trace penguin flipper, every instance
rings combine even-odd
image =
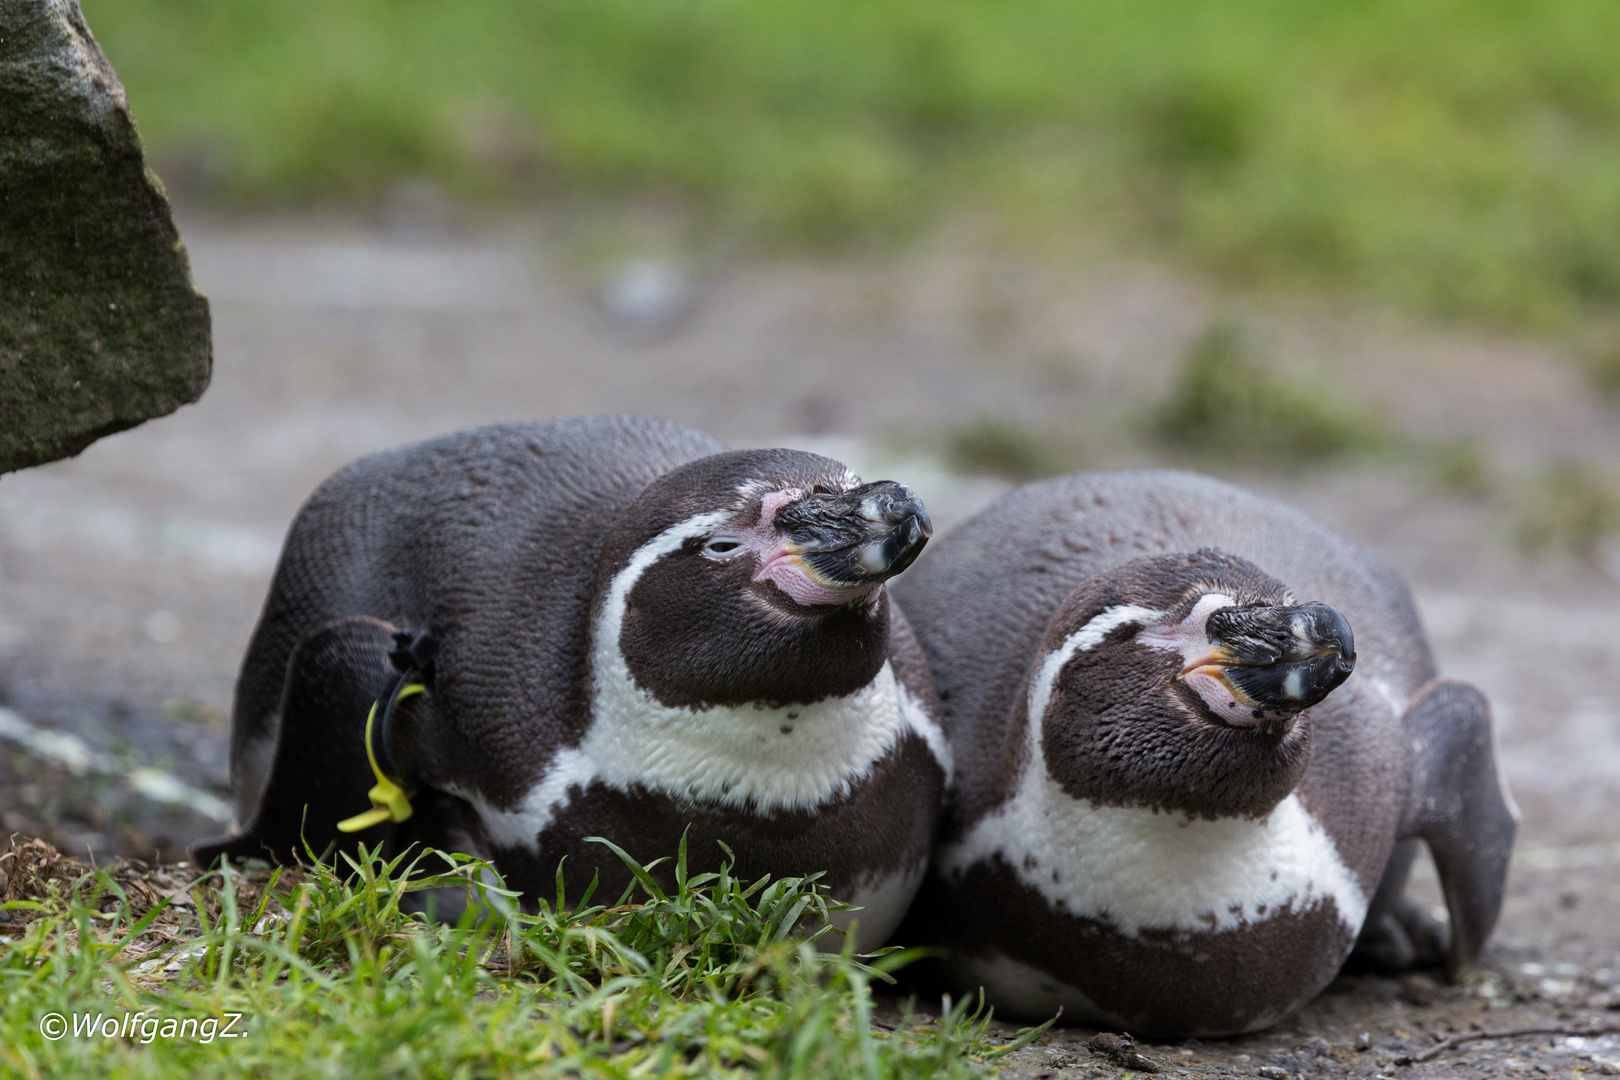
[[[1477,688],[1459,680],[1435,679],[1420,690],[1409,705],[1403,720],[1416,749],[1411,794],[1400,837],[1417,837],[1428,845],[1436,866],[1450,917],[1448,971],[1454,980],[1477,958],[1499,915],[1505,891],[1507,871],[1519,818],[1497,760],[1489,702]]]
[[[396,672],[389,658],[395,627],[383,621],[359,615],[325,624],[302,638],[290,654],[279,711],[280,725],[273,761],[262,796],[250,822],[240,833],[200,844],[193,850],[198,865],[206,867],[221,855],[234,859],[257,858],[284,864],[341,851],[356,852],[361,843],[377,851],[393,834],[389,821],[348,834],[338,830],[337,823],[369,807],[368,792],[375,781],[365,746],[366,717],[376,699],[386,692]]]

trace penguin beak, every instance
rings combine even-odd
[[[829,588],[844,589],[873,585],[893,577],[911,565],[932,534],[932,524],[922,502],[907,486],[890,480],[866,484],[846,492],[810,495],[777,511],[774,523],[786,539],[786,552],[819,584]]]
[[[1256,721],[1288,718],[1321,701],[1351,675],[1356,659],[1353,635],[1347,619],[1332,606],[1320,603],[1289,606],[1235,606],[1218,609],[1207,619],[1206,634],[1214,648],[1207,657],[1189,666],[1183,677],[1196,673],[1216,677],[1243,708],[1253,709]]]

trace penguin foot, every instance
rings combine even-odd
[[[1449,928],[1420,905],[1403,896],[1392,908],[1364,927],[1343,969],[1349,973],[1392,975],[1420,969],[1445,969],[1448,965],[1451,943]]]
[[[391,850],[407,853],[407,863],[419,855],[423,858],[413,864],[412,878],[440,874],[446,867],[431,851],[471,855],[493,863],[493,853],[470,824],[476,815],[463,800],[444,792],[425,791],[412,818],[396,828]],[[421,915],[430,921],[455,925],[470,908],[478,921],[494,915],[495,911],[486,901],[478,898],[470,885],[412,889],[402,895],[399,906],[402,912]],[[487,870],[478,874],[482,885],[499,887],[505,883]]]

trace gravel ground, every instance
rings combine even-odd
[[[453,222],[432,208],[388,223],[309,217],[248,223],[181,216],[199,285],[214,301],[216,376],[200,405],[94,445],[78,459],[0,478],[0,801],[5,829],[46,837],[73,854],[181,857],[186,844],[218,830],[227,788],[224,748],[231,687],[286,525],[304,496],[330,471],[363,452],[486,421],[607,411],[660,412],[744,446],[780,442],[831,452],[866,473],[912,481],[945,528],[1006,487],[1000,481],[954,477],[937,464],[948,430],[979,415],[1070,431],[1096,467],[1156,461],[1135,433],[1142,410],[1165,393],[1186,343],[1231,305],[1221,294],[1153,266],[1112,264],[1063,269],[995,256],[949,237],[900,257],[778,262],[678,255],[657,221],[595,234],[545,217]],[[1387,557],[1411,579],[1444,670],[1482,685],[1494,701],[1507,772],[1526,815],[1503,920],[1481,966],[1464,985],[1346,977],[1280,1028],[1243,1039],[1140,1048],[1173,1074],[1486,1076],[1620,1073],[1620,1036],[1475,1041],[1415,1065],[1396,1063],[1449,1033],[1522,1027],[1620,1025],[1620,825],[1620,586],[1594,562],[1525,559],[1512,545],[1513,500],[1439,490],[1418,464],[1224,474],[1298,504]],[[1280,299],[1247,305],[1261,339],[1282,364],[1327,379],[1424,438],[1476,437],[1507,491],[1545,462],[1566,456],[1610,469],[1620,462],[1620,424],[1568,359],[1536,343],[1431,330],[1379,315]],[[1091,1031],[1061,1029],[1008,1063],[1017,1076],[1112,1075],[1121,1067],[1086,1050]],[[1426,866],[1418,884],[1439,902]]]

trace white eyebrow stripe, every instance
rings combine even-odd
[[[1133,623],[1142,623],[1159,620],[1164,612],[1137,605],[1126,604],[1114,606],[1095,616],[1065,641],[1063,648],[1071,648],[1070,655],[1075,651],[1088,651],[1102,642],[1109,633],[1121,626]]]
[[[1029,701],[1029,722],[1038,747],[1041,733],[1041,719],[1049,702],[1055,681],[1062,669],[1076,653],[1091,650],[1101,643],[1112,630],[1133,623],[1150,623],[1163,617],[1163,612],[1137,605],[1125,604],[1111,607],[1090,619],[1083,627],[1069,636],[1059,647],[1044,658],[1031,690]]]

